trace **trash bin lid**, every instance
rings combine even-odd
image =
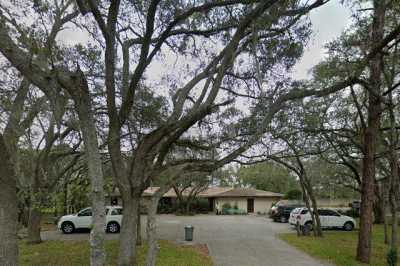
[[[190,228],[195,228],[191,225],[187,225],[184,227],[189,229]]]

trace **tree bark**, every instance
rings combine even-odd
[[[376,195],[375,200],[373,205],[374,213],[374,223],[377,224],[383,224],[384,222],[384,202],[383,193],[381,192],[379,187],[380,187],[378,183],[376,183],[375,188],[376,192],[375,190]]]
[[[393,97],[391,92],[389,95],[390,106],[389,107],[391,125],[390,138],[390,151],[389,153],[391,176],[390,175],[389,199],[391,214],[392,225],[391,228],[391,251],[395,253],[397,258],[398,248],[398,228],[397,205],[397,201],[396,196],[399,192],[398,179],[399,181],[399,172],[398,155],[396,150],[398,143],[398,137],[395,126],[396,126],[396,121],[394,111]],[[386,215],[386,213],[383,214]]]
[[[307,198],[306,205],[309,210],[312,220],[313,228],[313,232],[314,236],[318,237],[322,237],[323,235],[321,227],[321,224],[318,212],[318,208],[316,200],[313,192],[312,187],[306,175],[303,173],[302,175],[301,173],[301,178],[299,177],[301,180],[303,191],[305,194]],[[310,203],[311,201],[311,205],[310,207]],[[312,206],[312,211],[311,209]]]
[[[80,124],[84,142],[85,150],[85,155],[88,168],[88,175],[91,182],[92,219],[92,229],[90,235],[90,245],[91,249],[90,258],[90,264],[93,266],[101,266],[105,264],[105,252],[104,248],[105,228],[105,208],[104,185],[102,167],[102,163],[98,147],[98,142],[96,128],[92,110],[88,87],[82,73],[80,90],[78,97],[74,97],[75,107],[78,114]]]
[[[30,244],[37,244],[42,242],[41,235],[41,224],[42,214],[39,208],[34,207],[33,205],[30,209],[29,213],[28,224],[28,238],[27,242]]]
[[[315,233],[314,235],[318,237],[322,237],[323,236],[320,219],[318,212],[318,208],[317,203],[315,197],[312,192],[309,194],[311,201],[312,205],[314,212],[313,210],[312,216],[315,218],[312,220],[315,220],[314,229]]]
[[[67,215],[68,211],[68,182],[65,182],[63,186],[64,191],[63,196],[63,215]]]
[[[397,209],[397,205],[396,194],[399,192],[395,189],[397,185],[393,185],[391,186],[390,199],[391,220],[392,223],[391,228],[391,240],[390,245],[391,243],[391,248],[397,255],[398,245],[398,224]],[[393,179],[398,178],[398,174],[397,176],[393,176]],[[396,170],[397,168],[397,163],[396,165]],[[398,170],[394,171],[397,172],[397,171]],[[397,181],[392,181],[395,182]]]
[[[147,230],[146,228],[147,237],[148,249],[146,259],[146,266],[155,266],[156,264],[156,260],[159,249],[156,236],[156,217],[158,204],[160,197],[158,196],[153,196],[149,207],[147,219]]]
[[[141,246],[142,244],[141,226],[141,216],[140,201],[139,204],[139,208],[137,216],[137,239],[136,244],[137,246]]]
[[[126,193],[122,193],[123,201],[123,208],[124,208],[121,228],[119,248],[118,263],[119,266],[129,266],[136,265],[136,254],[137,232],[137,228],[139,207],[140,193],[133,194],[127,193],[129,195],[123,195]]]
[[[188,215],[190,214],[191,207],[191,203],[192,201],[190,197],[188,196],[186,201],[185,210],[185,214]]]
[[[375,176],[375,157],[377,146],[377,140],[379,133],[381,114],[382,110],[380,97],[381,93],[381,82],[382,62],[381,53],[378,53],[371,59],[369,68],[370,72],[368,98],[368,120],[366,129],[364,130],[363,143],[363,151],[364,155],[362,163],[361,203],[360,226],[357,250],[357,260],[364,263],[369,263],[371,252],[371,237],[372,229]],[[380,42],[383,38],[384,28],[385,5],[385,0],[374,0],[374,15],[372,27],[372,35],[370,43],[372,51],[375,44]]]
[[[16,178],[13,163],[11,157],[5,144],[3,136],[0,134],[0,179],[1,183],[0,188],[0,236],[2,237],[2,241],[0,241],[0,265],[5,265],[14,266],[18,265],[18,255],[17,232],[17,221],[18,215]]]

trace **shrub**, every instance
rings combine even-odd
[[[302,198],[302,191],[297,189],[293,189],[289,191],[285,194],[285,198],[291,200],[301,200]]]
[[[222,209],[230,209],[231,207],[230,203],[225,203],[222,205]]]
[[[160,201],[158,205],[157,212],[157,213],[162,214],[168,214],[173,212],[173,207],[168,204],[164,203],[165,202]]]
[[[227,210],[231,209],[231,207],[230,203],[224,203],[222,206],[222,214],[227,214]]]
[[[344,213],[344,215],[345,215],[356,218],[359,217],[359,212],[355,209],[348,209],[350,210],[346,210]]]
[[[208,200],[203,198],[198,198],[192,205],[192,210],[193,210],[197,213],[208,213],[209,211],[209,204]]]
[[[242,209],[240,209],[238,210],[240,215],[246,215],[247,213],[248,212]]]
[[[386,258],[387,256],[387,262],[389,266],[396,266],[397,264],[397,252],[393,249],[391,248],[388,252]]]
[[[223,209],[222,214],[229,215],[244,215],[248,213],[244,210],[242,209],[238,209],[231,208],[227,209]]]

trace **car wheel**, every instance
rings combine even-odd
[[[352,222],[346,222],[343,227],[344,230],[347,231],[352,231],[354,228],[354,226]]]
[[[285,216],[281,216],[280,219],[281,224],[282,223],[286,223],[287,222],[287,218]]]
[[[114,222],[110,222],[107,226],[107,232],[112,233],[118,233],[120,231],[120,227],[118,223]]]
[[[312,222],[310,221],[306,223],[305,222],[305,227],[309,228],[307,229],[311,231],[313,228]]]
[[[61,226],[61,229],[64,234],[69,234],[73,233],[75,229],[73,223],[69,222],[63,222]]]

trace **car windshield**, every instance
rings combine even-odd
[[[303,209],[300,214],[307,214],[308,212],[308,210],[307,209]]]
[[[291,212],[295,214],[299,212],[301,210],[298,208],[296,208]]]

